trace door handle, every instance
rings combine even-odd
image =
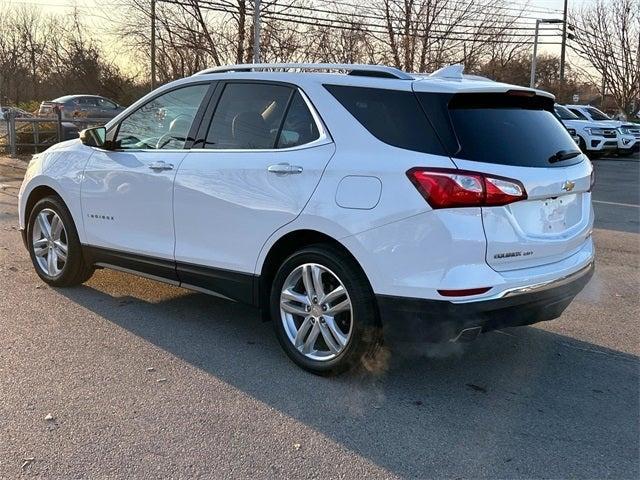
[[[280,163],[278,164],[270,165],[267,170],[271,173],[274,173],[278,175],[300,174],[303,170],[303,167],[294,165],[291,165],[287,163]]]
[[[163,161],[157,161],[148,165],[149,168],[155,171],[173,170],[173,164],[167,163]]]

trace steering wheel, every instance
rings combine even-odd
[[[160,137],[156,143],[156,149],[162,149],[173,140],[176,140],[184,142],[186,141],[186,138],[172,135],[169,131]]]

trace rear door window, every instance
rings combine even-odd
[[[229,83],[225,87],[219,100],[206,136],[205,148],[212,149],[275,149],[289,101],[295,92],[291,87],[276,84],[258,83]]]
[[[583,160],[580,155],[557,162],[559,154],[571,152],[579,152],[573,140],[566,129],[553,112],[553,100],[538,96],[532,97],[497,93],[440,95],[438,100],[431,94],[417,93],[418,97],[423,101],[441,101],[448,105],[449,122],[438,121],[437,129],[452,129],[458,144],[457,151],[450,153],[455,157],[479,162],[528,167],[562,167],[578,163]]]
[[[289,148],[306,144],[318,139],[320,135],[315,121],[300,92],[296,91],[288,108],[284,122],[278,139],[277,148]]]
[[[357,121],[379,140],[387,144],[404,149],[439,155],[444,155],[445,151],[415,96],[413,92],[372,88],[334,85],[323,85]]]

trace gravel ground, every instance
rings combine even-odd
[[[19,237],[15,196],[22,163],[0,158],[0,238],[0,478],[324,478],[639,478],[639,299],[640,236],[626,231],[639,214],[637,208],[601,204],[605,218],[613,207],[622,220],[594,233],[599,256],[595,277],[560,319],[547,323],[486,334],[470,345],[402,346],[381,356],[369,370],[329,379],[315,377],[296,368],[279,349],[269,323],[261,323],[253,309],[122,273],[100,270],[85,286],[69,289],[51,289],[38,280]],[[618,170],[620,176],[628,176],[628,166],[611,163],[597,168]],[[607,179],[596,188],[606,191]]]

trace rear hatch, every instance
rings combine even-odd
[[[592,215],[590,195],[592,166],[590,162],[579,150],[567,131],[553,113],[553,100],[549,97],[535,94],[531,91],[510,90],[505,92],[448,94],[416,93],[451,154],[451,158],[459,169],[483,173],[519,181],[526,191],[527,198],[504,206],[482,207],[483,222],[487,243],[486,261],[495,270],[504,271],[543,265],[559,261],[574,254],[583,246],[591,231]]]

